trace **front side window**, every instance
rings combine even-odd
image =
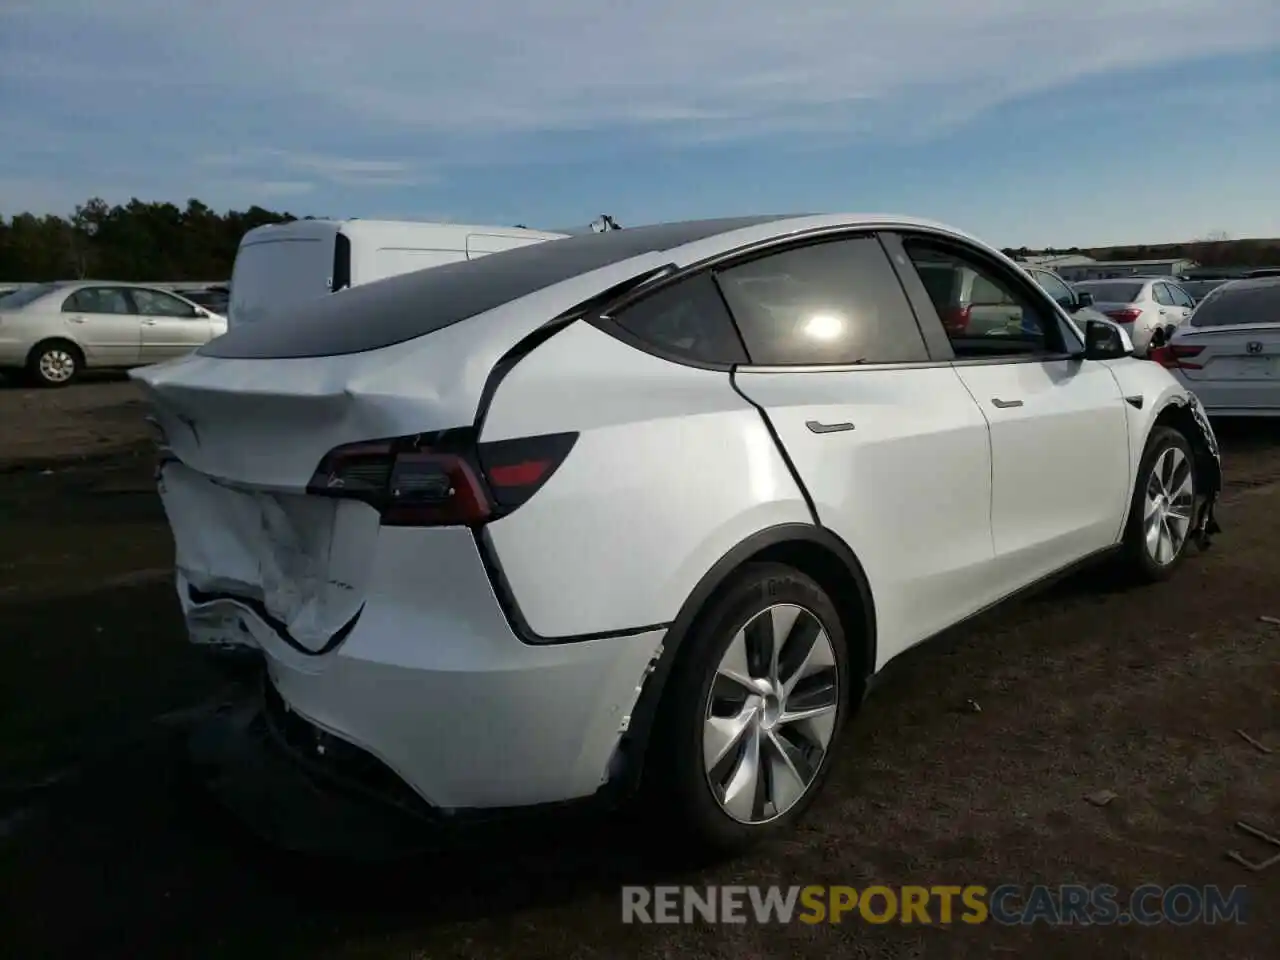
[[[1066,283],[1053,274],[1043,271],[1035,271],[1032,275],[1049,296],[1063,306],[1069,306],[1075,302],[1075,297]]]
[[[909,238],[904,240],[904,248],[923,284],[931,302],[958,358],[996,357],[1060,352],[1063,348],[1061,330],[1047,303],[1032,298],[1012,277],[985,261],[947,244]]]
[[[744,341],[752,363],[760,365],[802,365],[915,362],[929,359],[919,327],[900,283],[877,237],[859,237],[821,242],[776,253],[717,271],[717,279]]]
[[[1168,284],[1167,287],[1176,305],[1180,307],[1190,308],[1194,307],[1194,302],[1187,292],[1179,286],[1175,284]]]
[[[167,317],[192,319],[198,316],[193,307],[173,295],[154,290],[135,288],[130,291],[139,315],[151,317]]]

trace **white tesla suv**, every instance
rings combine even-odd
[[[802,216],[674,223],[568,238],[382,281],[319,300],[270,325],[237,328],[187,358],[137,371],[165,439],[159,484],[176,543],[177,590],[193,642],[260,655],[267,669],[260,711],[279,755],[433,820],[652,792],[693,840],[730,852],[790,825],[818,792],[847,720],[884,664],[914,644],[1081,561],[1116,551],[1144,579],[1168,576],[1191,541],[1209,537],[1221,474],[1215,438],[1194,397],[1159,365],[1136,360],[1118,327],[1090,323],[1083,332],[1027,275],[993,248],[937,223],[877,216]],[[1006,334],[968,337],[941,322],[957,305],[933,300],[920,272],[974,272],[1021,308]]]

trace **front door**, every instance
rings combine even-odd
[[[170,293],[146,288],[132,288],[129,292],[140,317],[141,339],[141,361],[148,364],[159,362],[187,354],[208,342],[211,337],[210,321],[198,309]]]
[[[952,366],[990,425],[992,456],[992,531],[998,570],[1009,589],[1016,589],[1117,542],[1128,496],[1130,466],[1127,414],[1120,388],[1106,365],[1069,357],[1064,317],[1044,292],[989,256],[948,243],[908,237],[903,244],[911,263],[935,271],[947,263],[958,271],[972,270],[1019,307],[1021,318],[1005,332],[970,336],[951,330],[949,334],[955,357]],[[934,302],[934,315],[924,321],[942,326],[939,316],[952,305]]]

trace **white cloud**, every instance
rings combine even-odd
[[[255,148],[242,148],[231,153],[205,158],[202,162],[208,166],[260,170],[286,170],[312,174],[330,183],[346,186],[368,187],[387,186],[409,186],[424,183],[429,178],[414,170],[409,163],[400,161],[333,156],[265,147]]]
[[[59,0],[34,16],[65,24],[84,20],[181,54],[183,82],[295,100],[301,116],[323,119],[329,131],[345,123],[440,133],[515,133],[621,125],[674,133],[681,139],[739,137],[795,128],[797,112],[805,129],[867,126],[869,135],[898,135],[902,115],[885,104],[909,106],[910,128],[918,135],[965,120],[997,103],[1097,74],[1179,61],[1184,58],[1267,48],[1280,38],[1280,4],[1273,0],[1078,0],[1073,4],[1049,4],[1041,0],[904,0],[891,4],[861,0],[817,0],[790,6],[770,0],[653,0],[645,4],[608,0],[483,0],[472,5],[425,4],[415,0],[367,0],[353,4],[311,0],[222,0],[215,4],[174,0]],[[122,65],[111,55],[102,58],[98,83],[113,84]],[[133,60],[128,82],[147,64]]]

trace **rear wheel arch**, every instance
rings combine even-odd
[[[711,567],[690,593],[665,636],[660,655],[647,680],[632,715],[627,739],[630,747],[625,770],[628,788],[638,787],[666,683],[679,659],[683,641],[697,628],[703,613],[710,608],[721,591],[747,566],[763,562],[780,563],[804,573],[822,587],[835,606],[845,632],[853,688],[850,692],[850,702],[855,708],[876,665],[876,619],[873,594],[861,562],[843,540],[826,528],[810,524],[792,523],[765,528],[740,542]]]

